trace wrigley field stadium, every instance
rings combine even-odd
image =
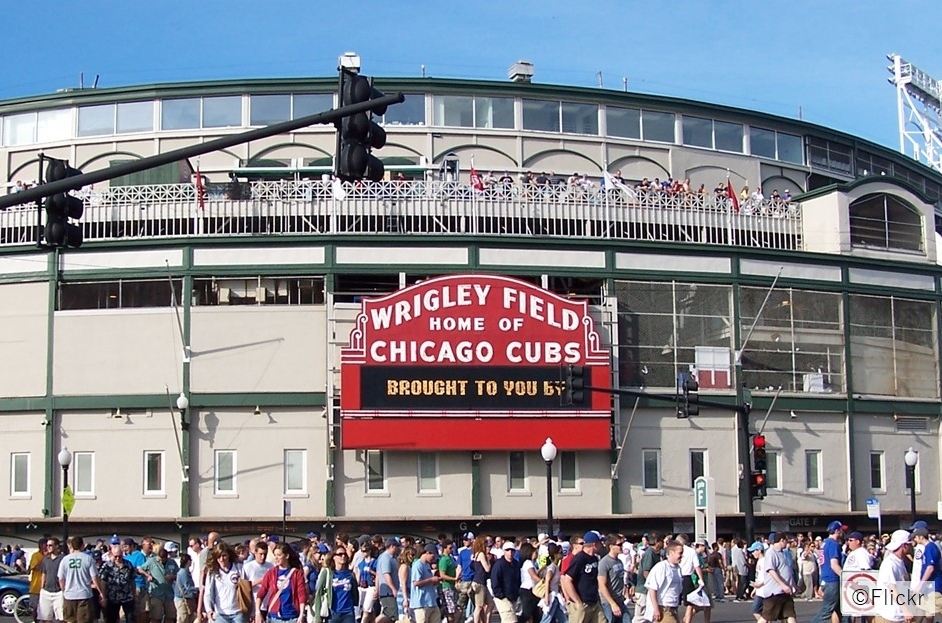
[[[230,535],[269,533],[527,534],[582,531],[695,532],[695,480],[705,476],[717,535],[741,535],[751,510],[755,529],[823,532],[834,517],[859,530],[877,529],[867,510],[879,503],[884,530],[922,518],[935,522],[940,496],[940,226],[942,174],[892,149],[808,122],[685,99],[534,83],[532,64],[517,63],[504,81],[376,77],[376,90],[406,97],[378,114],[367,139],[384,172],[368,164],[365,180],[334,170],[334,154],[349,147],[333,123],[316,124],[134,171],[130,163],[348,105],[337,76],[179,83],[76,90],[0,102],[0,168],[8,207],[0,212],[0,540],[28,542],[62,530],[64,508],[72,535],[149,534],[174,540],[214,530]],[[123,173],[44,201],[32,187],[117,166]]]

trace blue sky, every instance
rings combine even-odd
[[[420,76],[423,63],[429,76],[505,80],[510,63],[528,58],[536,66],[535,82],[595,87],[601,70],[605,87],[620,90],[625,76],[630,90],[702,100],[796,117],[828,126],[898,148],[895,89],[886,82],[886,53],[896,52],[937,78],[942,78],[942,48],[936,35],[942,10],[938,0],[856,1],[822,0],[585,0],[565,3],[554,0],[467,0],[463,2],[275,0],[121,0],[32,0],[3,2],[4,33],[0,45],[5,60],[0,100],[48,92],[77,85],[82,71],[88,86],[99,73],[101,87],[204,79],[332,75],[340,53],[352,49],[362,56],[364,73],[381,76]],[[342,7],[356,7],[357,13],[342,14]]]

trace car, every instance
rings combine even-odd
[[[29,580],[28,575],[24,574],[18,570],[4,564],[0,564],[0,616],[7,617],[12,617],[14,613],[15,602],[22,595],[29,593]]]

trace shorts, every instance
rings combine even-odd
[[[446,614],[454,614],[457,610],[457,600],[455,588],[446,587],[442,587],[442,597],[443,609]]]
[[[764,598],[762,605],[762,618],[766,621],[777,621],[789,618],[796,618],[796,615],[793,596],[783,593]]]
[[[92,598],[79,600],[63,600],[63,620],[67,623],[92,623],[97,619],[97,614]]]
[[[753,600],[752,607],[752,614],[757,615],[761,615],[763,608],[764,598],[760,596],[755,596]]]
[[[397,598],[393,596],[379,597],[380,614],[392,620],[398,620],[399,614]]]
[[[41,590],[38,605],[38,619],[41,621],[63,621],[63,595],[61,591],[55,592],[50,592],[45,589]]]
[[[489,604],[493,604],[493,598],[487,586],[476,582],[472,582],[470,592],[475,608],[483,607]]]

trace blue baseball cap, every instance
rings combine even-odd
[[[116,534],[111,537],[109,541],[110,545],[117,545],[121,544],[121,540]]]
[[[920,529],[924,529],[928,530],[928,524],[926,521],[920,520],[915,522],[914,522],[912,526],[911,525],[910,530]]]
[[[757,541],[756,541],[751,545],[749,546],[748,551],[750,553],[758,551],[764,551],[764,546],[761,542]]]
[[[841,521],[835,520],[828,524],[827,529],[827,533],[833,533],[840,530],[846,530],[847,528]]]

